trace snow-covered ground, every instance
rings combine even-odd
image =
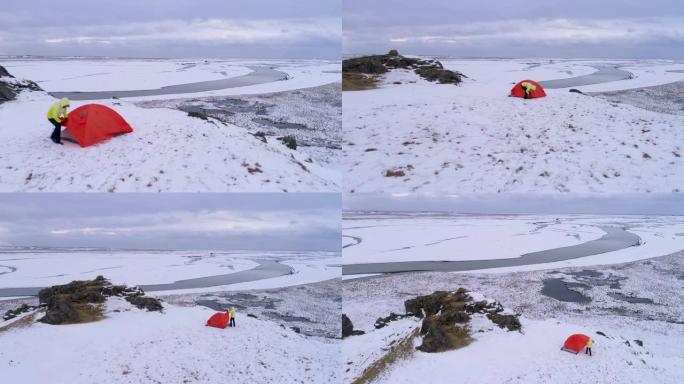
[[[44,73],[60,81],[44,83],[47,88],[71,91],[91,90],[101,82],[105,89],[114,87],[108,79],[124,79],[116,83],[117,90],[137,84],[138,76],[150,79],[133,88],[200,81],[219,76],[223,78],[239,76],[247,66],[270,66],[289,74],[289,80],[206,92],[95,101],[115,109],[130,123],[134,132],[84,149],[69,141],[63,146],[56,146],[48,139],[52,128],[44,115],[55,99],[44,92],[23,92],[17,100],[0,104],[0,138],[6,147],[0,154],[0,191],[183,192],[253,192],[271,192],[338,191],[341,180],[339,170],[328,162],[318,160],[303,145],[294,151],[275,139],[263,142],[245,127],[213,119],[202,120],[165,105],[160,100],[225,96],[299,90],[340,82],[339,63],[310,60],[257,61],[253,60],[215,61],[194,61],[195,67],[184,66],[185,61],[140,61],[36,60],[28,61],[0,61],[11,72],[15,69],[28,75]],[[331,107],[313,104],[307,106],[330,114],[329,121],[340,121],[340,105]],[[157,108],[141,107],[137,103],[148,103],[158,101]],[[90,101],[72,101],[72,110]],[[94,76],[74,77],[72,72],[96,74]],[[98,66],[112,66],[107,73]],[[69,89],[58,89],[69,84]]]
[[[43,309],[0,323],[0,370],[4,381],[43,382],[47,380],[76,383],[224,383],[227,377],[236,382],[324,383],[340,381],[339,316],[342,296],[339,290],[340,256],[338,252],[266,252],[120,251],[89,249],[32,248],[3,248],[0,254],[0,288],[23,286],[43,286],[93,278],[101,274],[115,284],[146,284],[235,272],[256,267],[256,260],[277,260],[293,269],[292,274],[232,285],[150,292],[146,294],[163,300],[163,313],[141,311],[119,298],[109,298],[104,307],[104,319],[91,323],[53,326],[37,322]],[[233,306],[238,307],[237,328],[218,329],[205,326],[206,320],[218,309],[225,310]],[[0,312],[18,307],[22,303],[37,305],[37,298],[2,298]]]
[[[239,315],[236,328],[219,329],[204,326],[206,321],[215,311],[201,306],[185,307],[166,304],[163,313],[141,311],[119,298],[112,298],[106,303],[105,319],[92,323],[54,326],[31,321],[21,326],[0,328],[0,363],[3,381],[35,383],[47,382],[74,383],[224,383],[228,380],[235,382],[268,383],[272,382],[287,383],[301,382],[316,383],[334,382],[339,376],[340,349],[338,340],[304,336],[273,322]]]
[[[684,249],[684,217],[674,217],[573,215],[490,215],[484,216],[470,215],[379,213],[372,214],[360,212],[345,214],[343,222],[343,264],[413,261],[453,261],[515,258],[527,253],[580,244],[599,238],[606,233],[600,227],[608,226],[622,227],[641,238],[641,245],[595,255],[556,262],[489,269],[488,272],[505,272],[624,262],[666,255]]]
[[[357,330],[366,331],[364,335],[347,337],[342,344],[346,382],[351,382],[422,325],[419,319],[411,318],[396,321],[381,329],[374,329],[375,318],[387,316],[390,312],[404,313],[404,300],[441,290],[452,291],[464,287],[501,302],[507,311],[519,314],[522,325],[522,332],[507,332],[482,319],[474,319],[470,326],[471,344],[460,349],[439,353],[423,353],[410,348],[402,354],[394,353],[396,360],[385,366],[375,380],[363,383],[385,383],[450,382],[456,378],[463,382],[494,383],[680,383],[684,365],[681,345],[684,340],[682,281],[684,274],[684,253],[678,252],[669,255],[630,263],[499,274],[442,272],[401,274],[343,281],[343,312],[349,316]],[[569,283],[579,284],[573,288],[592,300],[580,303],[560,301],[541,293],[544,279],[560,278]],[[575,355],[560,350],[566,337],[575,333],[585,333],[596,341],[591,358],[584,354]],[[652,300],[652,302],[628,303],[619,296]]]
[[[430,83],[405,70],[394,70],[382,78],[378,89],[343,93],[343,126],[344,138],[342,167],[345,192],[433,193],[560,192],[588,193],[601,192],[669,192],[681,190],[684,173],[682,154],[684,116],[656,112],[629,105],[570,92],[566,89],[546,89],[547,97],[530,100],[508,97],[513,84],[524,79],[542,81],[585,75],[596,71],[595,66],[617,65],[635,75],[632,79],[578,87],[582,92],[595,92],[644,87],[684,80],[684,63],[666,61],[638,60],[610,62],[597,60],[472,60],[440,59],[446,68],[459,71],[468,76],[459,86]],[[399,172],[397,176],[386,176],[388,171]]]

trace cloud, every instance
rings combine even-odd
[[[624,19],[569,19],[565,18],[513,19],[452,24],[425,25],[408,27],[404,26],[387,26],[379,29],[344,30],[344,42],[345,52],[363,51],[367,46],[375,44],[392,44],[400,47],[404,45],[420,45],[430,49],[436,47],[445,49],[472,46],[481,46],[554,45],[601,44],[629,44],[638,45],[665,40],[684,43],[684,17],[662,17],[664,18]]]

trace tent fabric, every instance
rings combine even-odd
[[[207,321],[206,325],[209,326],[220,328],[225,328],[228,324],[230,319],[230,315],[228,313],[224,312],[216,312],[215,314],[210,317]]]
[[[530,83],[536,87],[536,89],[530,92],[528,98],[536,98],[545,97],[546,95],[545,91],[544,91],[543,87],[536,82],[532,80],[522,80],[515,85],[511,90],[511,96],[525,98],[525,91],[523,87],[522,88],[522,83],[526,82]]]
[[[86,104],[75,109],[68,114],[68,120],[66,126],[68,131],[73,135],[80,146],[85,147],[92,145],[118,135],[133,132],[131,127],[122,116],[112,109],[106,106],[98,104]]]
[[[584,334],[573,334],[567,338],[562,348],[561,349],[565,351],[571,352],[576,354],[582,351],[586,347],[587,343],[590,339],[590,337]]]

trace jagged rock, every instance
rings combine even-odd
[[[126,296],[125,299],[127,301],[140,309],[145,309],[149,311],[162,311],[163,307],[160,301],[155,298],[142,296],[138,295],[132,296]]]
[[[418,350],[429,353],[438,352],[454,349],[468,344],[470,339],[467,329],[451,322],[441,315],[432,315],[424,319],[421,328],[421,333],[423,337],[421,345],[417,347]]]
[[[407,317],[411,317],[415,315],[411,314],[407,314],[403,315],[394,313],[392,312],[389,316],[382,318],[378,318],[375,323],[374,325],[376,329],[379,329],[384,327],[388,325],[390,322],[402,319]]]
[[[42,90],[35,82],[27,80],[19,80],[14,78],[4,67],[0,66],[0,103],[7,101],[14,100],[19,93],[25,90],[42,91]]]
[[[497,324],[501,328],[506,328],[510,331],[519,330],[522,326],[517,316],[516,315],[495,313],[490,313],[486,315],[488,319],[490,319],[493,323]]]
[[[443,84],[457,84],[461,82],[464,75],[459,72],[444,69],[442,64],[436,60],[429,60],[418,58],[411,58],[402,56],[395,50],[391,50],[387,55],[373,55],[343,60],[343,73],[358,73],[370,75],[378,75],[383,74],[393,69],[406,69],[413,70],[415,73],[429,81],[436,81]]]
[[[257,319],[258,317],[256,315],[249,313],[248,312],[247,317],[249,317]]]
[[[39,307],[37,307],[28,305],[29,304],[24,303],[19,307],[15,309],[11,309],[7,311],[6,312],[3,316],[3,320],[9,320],[14,318],[21,314],[34,310]]]

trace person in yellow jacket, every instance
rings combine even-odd
[[[524,89],[525,93],[524,99],[528,99],[530,93],[536,90],[536,87],[532,84],[529,82],[523,82],[522,84],[521,82],[521,87]]]
[[[70,100],[66,97],[52,104],[47,113],[47,117],[50,122],[54,127],[51,137],[52,141],[57,144],[63,144],[61,141],[61,129],[62,123],[66,123],[68,114],[67,110],[70,106]]]
[[[591,350],[594,343],[593,339],[590,338],[587,342],[586,347],[585,354],[590,354],[588,355],[592,356],[592,352]]]
[[[230,318],[229,327],[235,327],[236,308],[235,307],[231,307],[229,310]]]

